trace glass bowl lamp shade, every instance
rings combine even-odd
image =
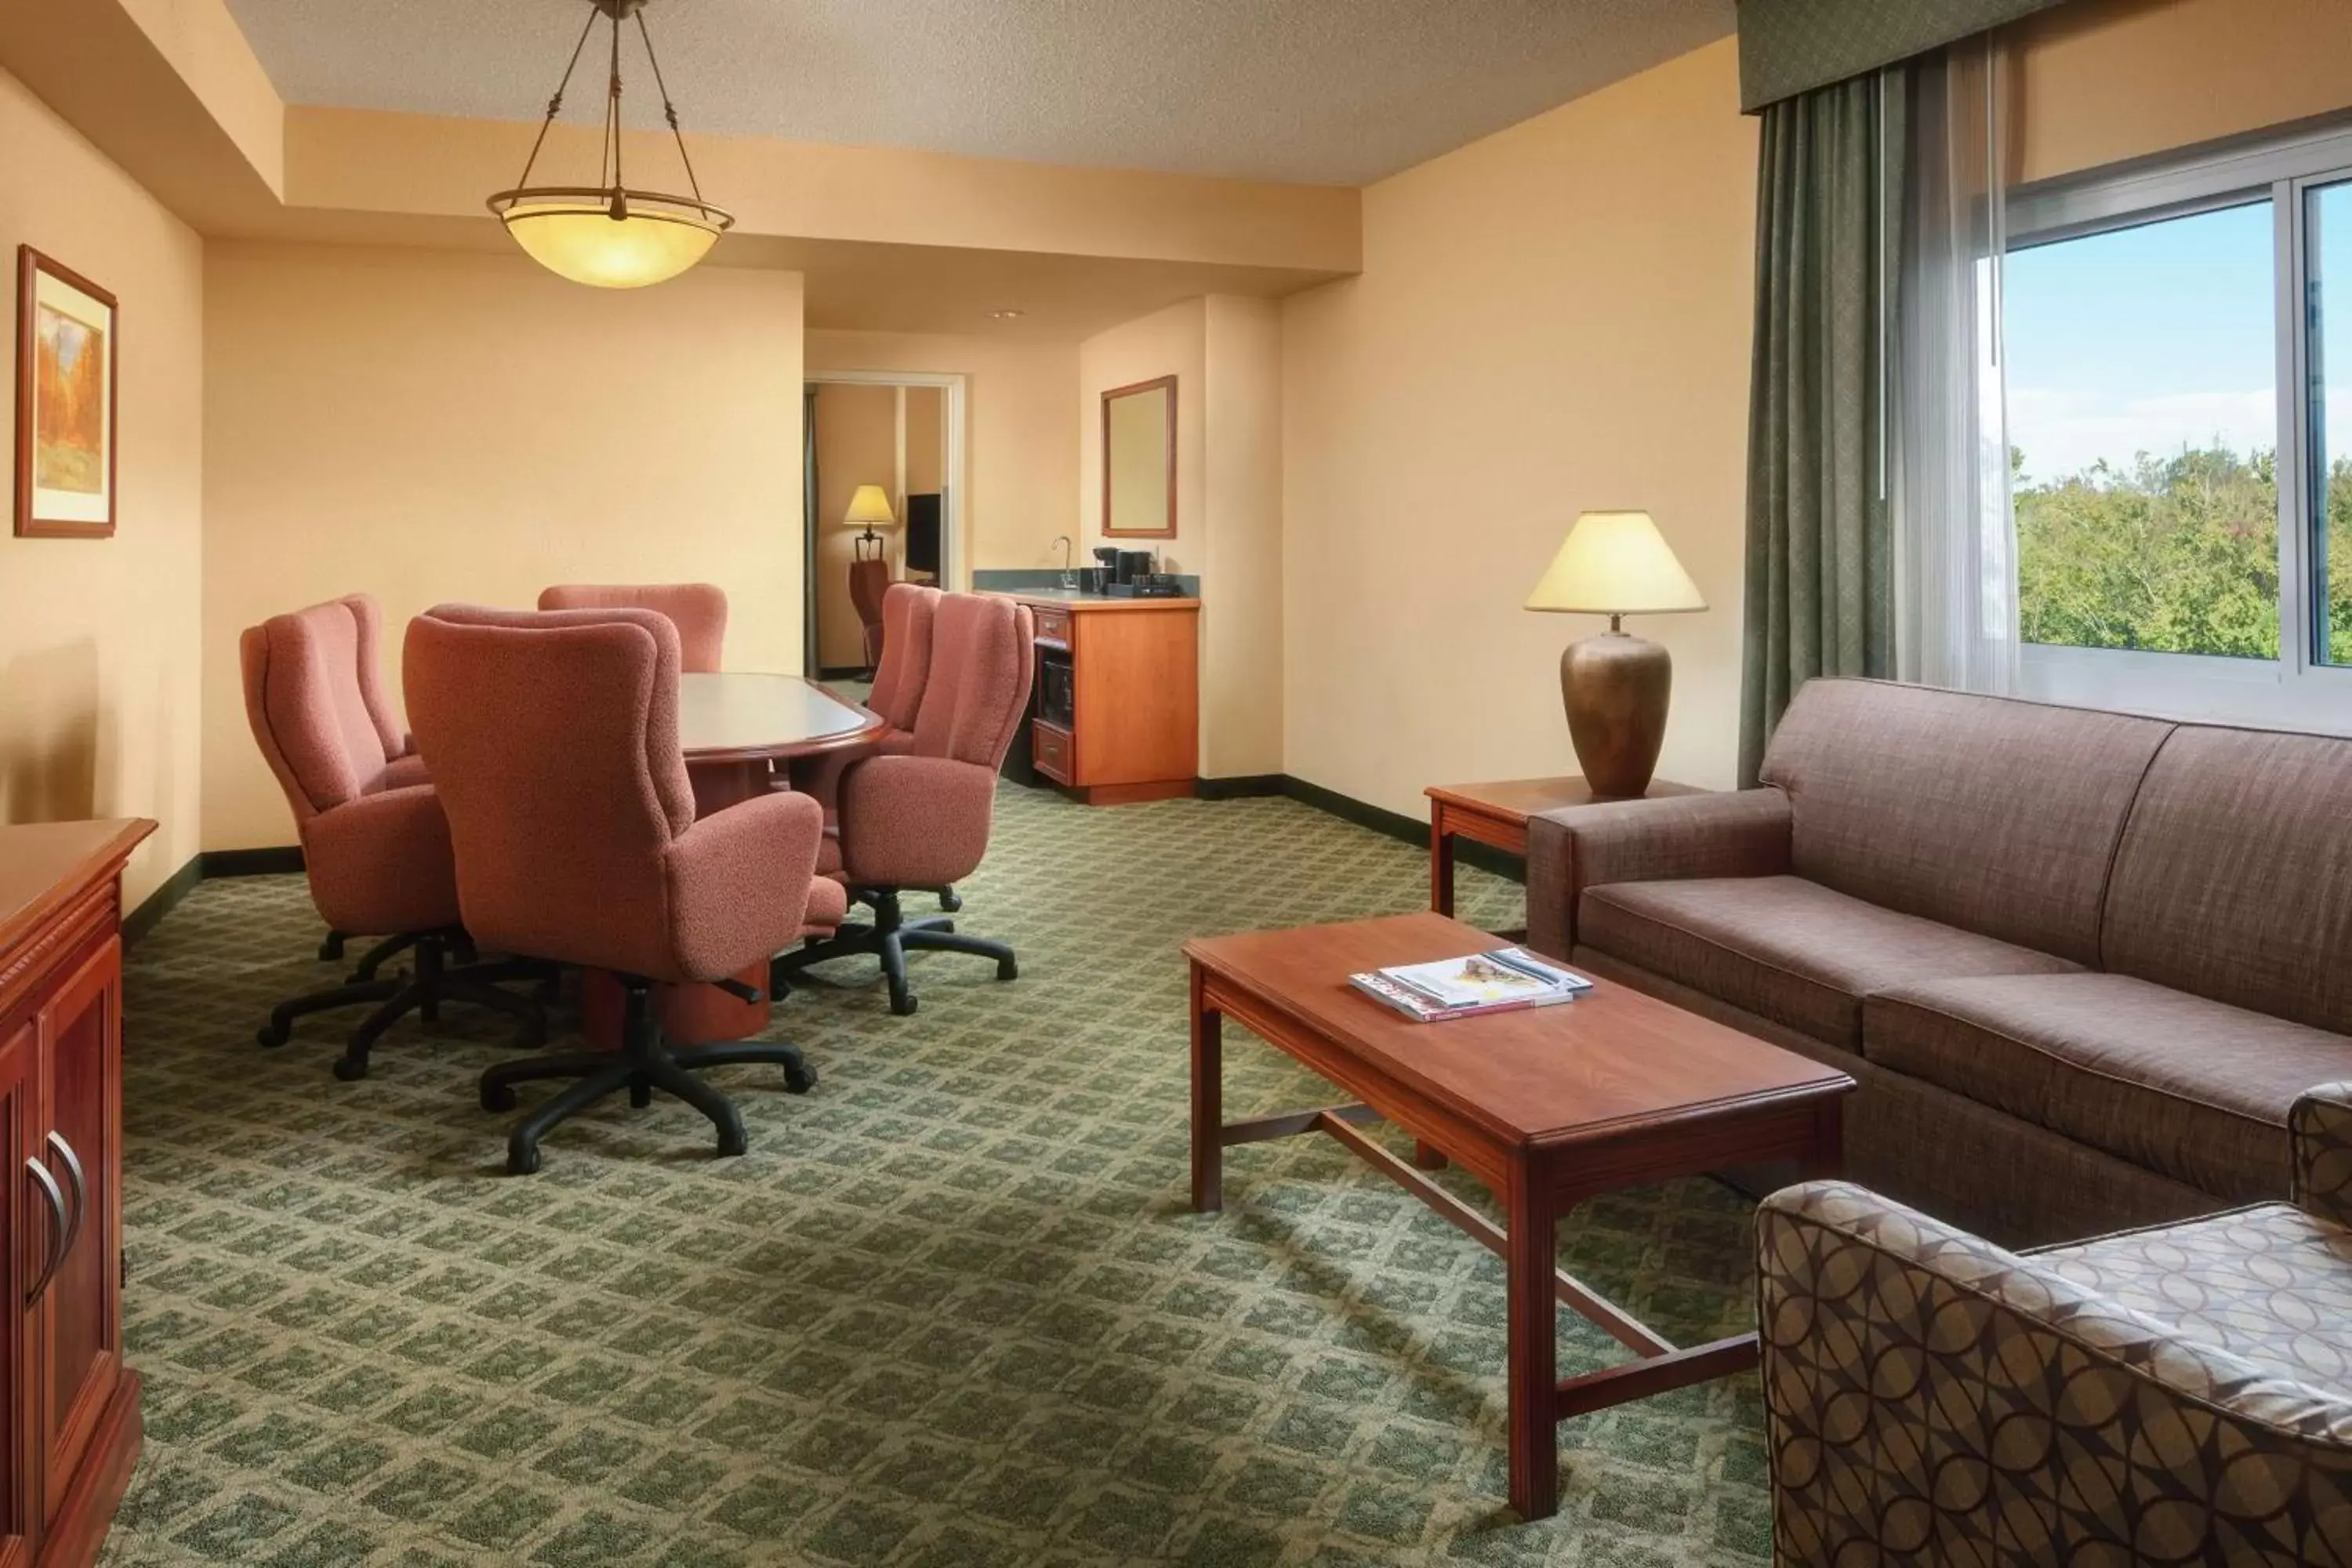
[[[580,284],[613,289],[640,288],[668,280],[698,264],[734,220],[722,210],[694,200],[641,192],[545,187],[502,192],[489,199],[489,206],[524,252],[555,274]]]
[[[1647,792],[1664,741],[1671,687],[1671,661],[1665,647],[1622,631],[1621,617],[1627,614],[1692,612],[1707,608],[1702,595],[1645,511],[1587,511],[1579,517],[1525,605],[1529,610],[1608,615],[1609,631],[1569,644],[1560,659],[1560,686],[1571,742],[1588,785],[1601,798],[1637,798]]]
[[[489,196],[486,204],[525,253],[560,277],[586,285],[617,289],[645,287],[676,277],[699,262],[734,219],[726,211],[703,199],[643,14],[646,0],[589,0],[589,13],[516,186]],[[600,17],[610,19],[609,77],[597,185],[534,185],[530,177],[550,130],[562,110],[565,92]],[[625,19],[635,22],[691,195],[677,195],[629,188],[623,174],[621,33]]]

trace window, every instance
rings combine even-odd
[[[2029,643],[2276,659],[2280,642],[2273,214],[2266,200],[2027,247],[2009,257],[2006,278],[2007,384],[2021,637]]]
[[[2352,731],[2352,131],[2339,126],[2021,190],[2011,197],[2002,303],[2024,685],[2030,694],[2193,715],[2237,716]]]
[[[2308,514],[2315,524],[2311,574],[2315,616],[2314,659],[2324,665],[2352,666],[2352,181],[2309,188],[2305,196],[2307,382],[2309,461]]]

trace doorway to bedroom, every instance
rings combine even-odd
[[[827,372],[806,378],[803,584],[803,667],[825,680],[867,681],[881,652],[881,598],[889,584],[905,580],[956,587],[963,578],[956,502],[961,455],[962,377],[907,373]]]

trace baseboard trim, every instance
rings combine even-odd
[[[255,848],[205,851],[199,857],[204,879],[266,875],[302,874],[306,868],[302,850],[297,845]]]
[[[1280,796],[1286,793],[1286,776],[1279,773],[1213,778],[1204,776],[1195,780],[1195,794],[1200,799],[1215,800]]]
[[[1274,793],[1427,851],[1431,829],[1426,819],[1415,818],[1378,806],[1292,775],[1277,774],[1236,780],[1201,780],[1199,792],[1203,798],[1221,799]],[[1456,861],[1524,885],[1528,876],[1524,858],[1482,844],[1456,837]],[[1226,785],[1246,785],[1223,794]]]
[[[194,856],[148,895],[122,921],[121,939],[125,948],[134,945],[162,921],[205,877],[204,855]]]

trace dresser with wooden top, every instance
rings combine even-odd
[[[1125,598],[1050,590],[1006,594],[1033,610],[1038,665],[1031,746],[1034,769],[1089,805],[1110,805],[1193,795],[1198,754],[1198,627],[1201,602],[1195,598]]]
[[[156,824],[142,818],[0,827],[0,1172],[6,1173],[5,1245],[0,1245],[0,1568],[85,1568],[96,1560],[141,1448],[140,1377],[122,1363],[121,868]]]

